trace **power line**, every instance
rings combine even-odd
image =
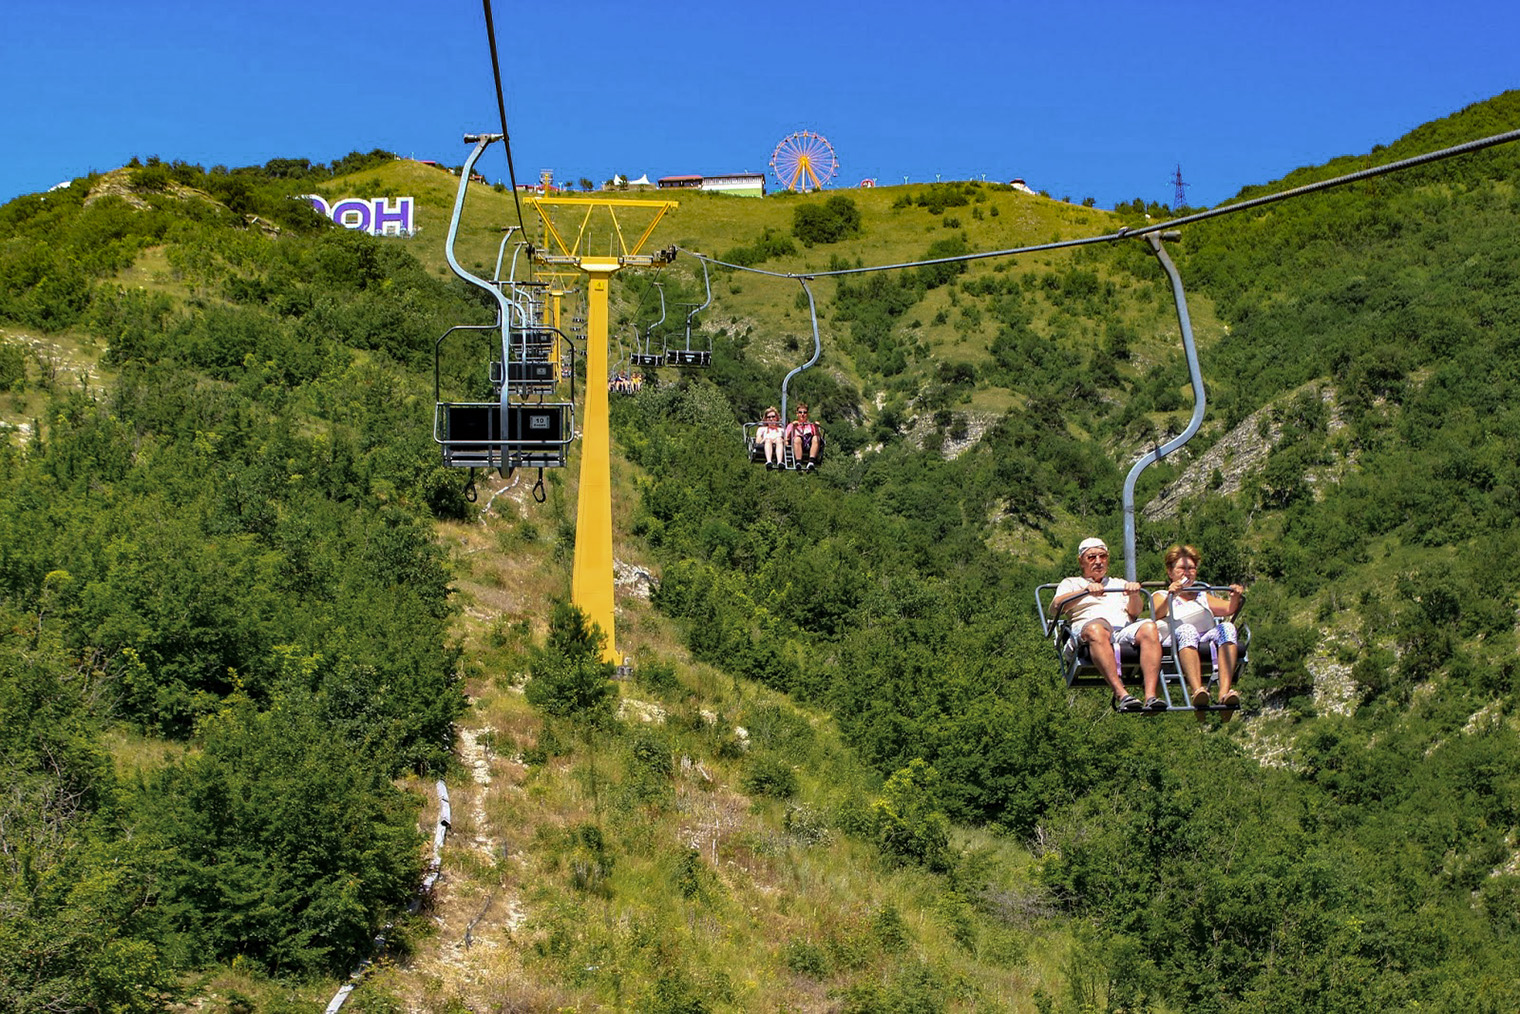
[[[1129,233],[1135,235],[1158,231],[1272,203],[1391,173],[1510,142],[1520,139],[1520,130],[1512,130],[1443,149],[1284,191],[1185,216]]]

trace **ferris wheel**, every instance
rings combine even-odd
[[[780,186],[784,189],[806,191],[821,189],[837,174],[839,166],[832,146],[822,135],[808,131],[801,131],[784,138],[775,148],[769,164]]]

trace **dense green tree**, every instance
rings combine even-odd
[[[554,607],[547,644],[533,658],[526,692],[528,701],[547,715],[574,719],[594,726],[604,724],[612,718],[616,692],[611,680],[615,665],[602,659],[606,636],[579,608],[567,602],[558,602]]]
[[[366,755],[330,733],[306,695],[291,690],[265,710],[240,695],[200,725],[201,750],[144,784],[142,804],[149,825],[170,851],[161,873],[162,911],[184,954],[224,960],[240,955],[280,972],[343,974],[365,955],[385,913],[405,903],[421,878],[420,834],[415,823],[418,800],[394,787]]]
[[[115,780],[90,711],[91,673],[69,670],[51,658],[0,644],[0,768],[7,789],[0,801],[0,1007],[15,1011],[81,1009],[141,1012],[160,1010],[172,993],[172,965],[160,951],[154,906],[164,854],[156,835],[124,835]]]
[[[861,234],[861,215],[858,207],[852,199],[843,195],[834,195],[820,203],[808,202],[795,207],[792,234],[807,248],[819,243],[834,243]]]

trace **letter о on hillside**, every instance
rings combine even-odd
[[[330,206],[320,195],[309,194],[304,196],[318,212],[345,228],[363,231],[376,236],[387,235],[410,236],[414,233],[414,199],[410,197],[361,199],[349,198],[338,200]]]

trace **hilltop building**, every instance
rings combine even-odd
[[[761,197],[765,196],[765,175],[761,173],[733,173],[721,175],[703,177],[702,190],[748,196]]]
[[[757,197],[766,196],[764,173],[731,173],[711,176],[683,175],[663,177],[658,180],[658,188],[663,189],[699,189],[705,191]]]

